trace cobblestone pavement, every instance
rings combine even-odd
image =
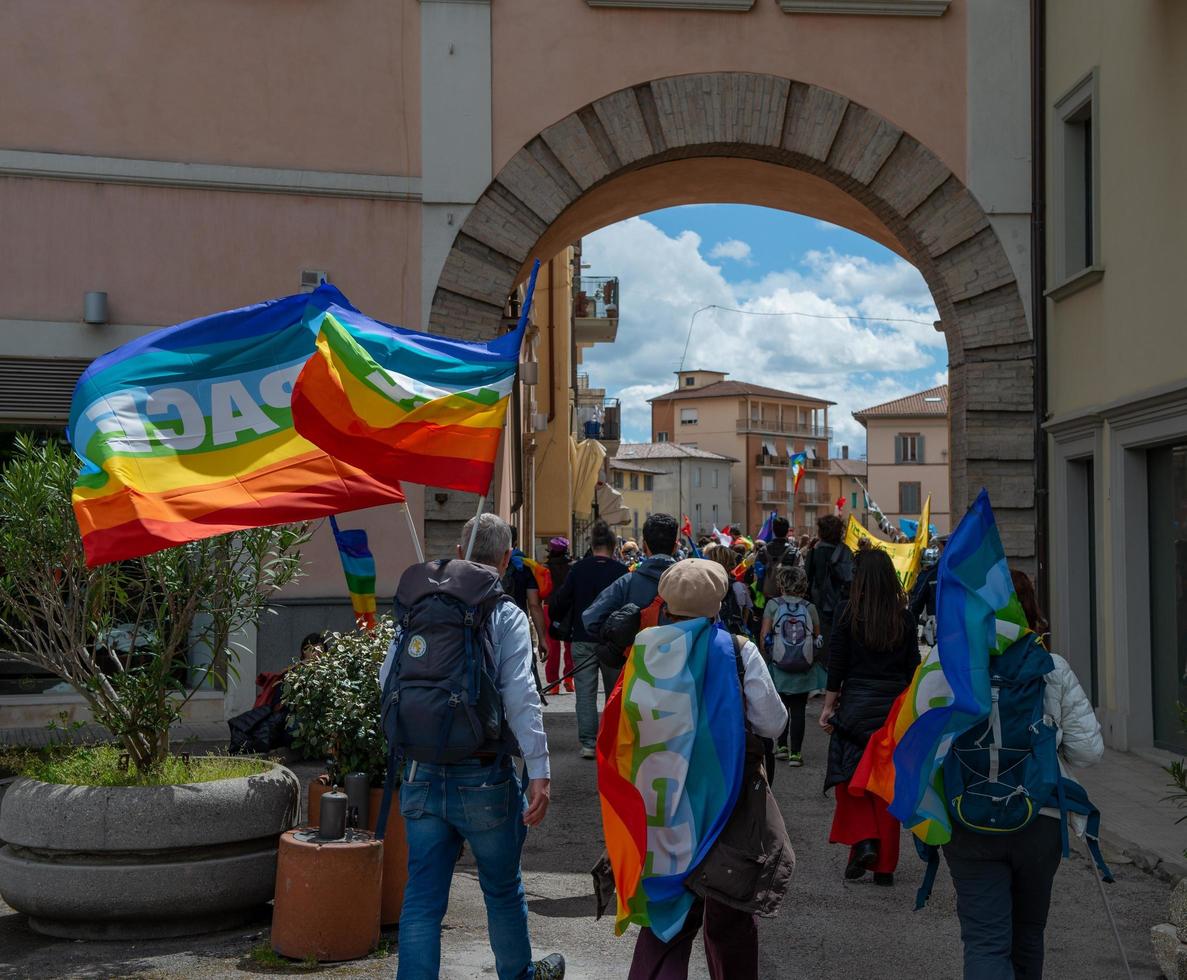
[[[841,881],[845,849],[827,844],[832,799],[820,795],[825,738],[810,724],[804,769],[779,768],[774,786],[798,854],[797,872],[780,917],[760,923],[761,976],[831,980],[960,977],[960,944],[951,883],[943,868],[930,907],[913,912],[914,893],[923,869],[905,836],[898,885],[892,890]],[[616,938],[610,921],[595,922],[589,870],[601,851],[594,764],[577,757],[573,697],[558,697],[549,705],[547,722],[554,760],[553,806],[543,827],[530,834],[523,859],[533,940],[538,953],[560,950],[568,957],[570,978],[604,980],[625,977],[633,943],[631,934]],[[267,915],[251,928],[195,939],[131,944],[54,941],[31,934],[23,920],[0,902],[0,977],[49,977],[232,978],[254,973],[295,976],[392,977],[395,970],[395,956],[307,970],[297,965],[280,972],[266,970],[247,957],[250,950],[267,943]],[[1047,980],[1102,980],[1124,976],[1090,865],[1076,853],[1058,873],[1048,935]],[[444,937],[445,980],[494,977],[480,893],[472,864],[462,863],[456,872]],[[1128,863],[1115,866],[1118,882],[1107,889],[1137,978],[1157,977],[1149,946],[1149,927],[1163,920],[1170,886]],[[690,977],[706,978],[703,955],[695,950]],[[303,780],[314,767],[300,766]]]

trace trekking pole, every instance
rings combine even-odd
[[[1089,863],[1093,866],[1094,873],[1110,925],[1125,969],[1125,973],[1128,980],[1133,980],[1132,972],[1112,909],[1108,900],[1100,870],[1095,861],[1090,856]]]
[[[583,670],[598,659],[596,653],[591,655],[584,661],[575,668],[548,685],[549,689],[555,688],[564,682]]]

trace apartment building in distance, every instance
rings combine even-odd
[[[741,381],[729,380],[726,372],[703,370],[677,371],[677,388],[651,399],[653,443],[669,442],[734,458],[731,509],[734,521],[743,522],[750,531],[757,530],[771,510],[788,518],[796,532],[811,533],[818,517],[832,507],[829,484],[828,444],[831,433],[827,420],[831,401]],[[789,464],[790,455],[805,451],[809,464],[798,491],[793,494]]]
[[[931,522],[940,534],[949,533],[950,524],[948,386],[943,385],[854,412],[853,416],[867,431],[867,486],[871,496],[891,522],[897,525],[899,517],[918,519],[924,501],[931,495]]]
[[[613,484],[618,487],[617,474],[623,474],[624,503],[628,500],[628,492],[635,484],[631,477],[636,476],[640,492],[651,484],[651,512],[672,514],[678,521],[688,514],[694,535],[708,533],[713,526],[720,528],[731,523],[732,471],[738,459],[694,447],[665,441],[658,443],[625,443],[620,446],[616,458],[610,462]]]

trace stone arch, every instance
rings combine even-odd
[[[1009,556],[1029,559],[1035,552],[1033,341],[1015,277],[1002,245],[975,197],[938,157],[894,124],[842,95],[814,85],[768,75],[725,72],[663,78],[607,95],[546,128],[507,162],[478,201],[458,232],[438,282],[430,318],[431,328],[456,335],[491,336],[497,329],[506,298],[551,228],[578,214],[583,200],[611,181],[676,161],[726,157],[791,168],[832,185],[870,213],[923,275],[935,299],[948,345],[951,418],[950,471],[953,513],[960,513],[982,485],[989,488]],[[599,226],[581,227],[577,220],[570,240]]]

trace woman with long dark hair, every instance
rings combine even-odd
[[[910,682],[920,662],[915,619],[907,609],[907,600],[888,553],[871,547],[856,554],[849,600],[837,610],[829,651],[827,689],[819,725],[831,735],[825,789],[835,788],[836,808],[829,841],[851,847],[844,878],[855,881],[873,870],[875,884],[891,886],[899,855],[900,825],[888,812],[886,802],[863,791],[850,792],[849,784],[865,751],[869,738],[883,726],[896,698]]]

